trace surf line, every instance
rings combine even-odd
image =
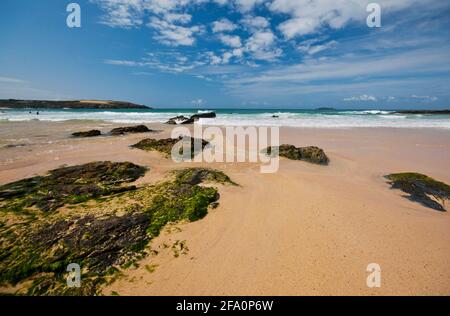
[[[177,307],[176,310],[179,311],[201,311],[206,314],[209,310],[210,309],[211,303],[194,303],[186,302],[186,300],[182,300],[184,301],[182,302],[177,303]]]

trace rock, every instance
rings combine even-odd
[[[200,152],[195,146],[196,142],[201,142],[199,147],[201,147],[201,151],[209,144],[207,141],[193,138],[189,137],[184,138],[180,136],[178,139],[174,139],[170,138],[157,140],[158,139],[145,139],[136,144],[130,146],[133,148],[137,148],[142,150],[151,151],[157,151],[166,154],[167,156],[171,156],[173,147],[180,142],[184,140],[190,143],[190,147],[191,151],[189,156],[192,158]],[[180,149],[180,155],[183,155],[181,147]]]
[[[282,145],[278,147],[270,147],[263,151],[269,155],[273,155],[278,148],[279,152],[279,156],[287,158],[293,160],[300,160],[305,161],[316,164],[324,165],[328,165],[329,159],[325,153],[322,149],[314,146],[298,148],[292,145]]]
[[[410,195],[407,197],[412,201],[420,203],[425,206],[438,211],[446,211],[445,206],[445,201],[450,199],[450,186],[442,182],[437,181],[430,177],[419,173],[401,173],[397,174],[391,174],[386,176],[393,189],[399,189]]]
[[[139,126],[124,127],[116,128],[112,130],[111,130],[110,134],[114,136],[125,135],[125,134],[134,133],[143,133],[152,132],[152,130],[148,129],[148,127],[144,125],[137,125]]]
[[[101,131],[97,130],[90,130],[92,131],[81,132],[77,132],[72,134],[73,137],[81,138],[85,138],[92,137],[101,136]]]
[[[201,118],[216,118],[216,113],[214,112],[207,112],[209,113],[204,113],[196,114],[192,116],[191,115],[191,119],[197,120]]]
[[[175,120],[171,119],[169,120],[164,124],[173,125],[177,125],[177,122]]]
[[[189,119],[189,118],[186,117],[182,115],[181,116],[177,116],[169,119],[166,123],[166,124],[173,125],[177,125],[179,121],[180,123],[185,121]]]
[[[101,287],[111,282],[120,275],[119,268],[126,269],[150,253],[147,244],[159,234],[167,223],[181,221],[197,221],[206,216],[210,208],[218,206],[219,194],[217,188],[199,185],[205,181],[225,184],[233,182],[222,172],[217,170],[192,168],[174,171],[173,176],[166,181],[144,186],[118,196],[114,196],[74,208],[65,208],[49,214],[38,214],[23,221],[23,214],[0,212],[1,219],[0,234],[1,243],[0,254],[0,284],[5,287],[14,286],[20,282],[19,292],[14,289],[15,294],[30,295],[101,295]],[[68,288],[66,281],[66,270],[69,263],[78,263],[82,270],[82,288]],[[85,175],[77,178],[80,183],[87,182],[90,176],[98,180],[105,171],[95,174],[94,162]],[[111,181],[125,178],[118,167],[113,174],[106,172],[107,184]],[[70,178],[79,168],[61,171]],[[59,184],[63,185],[69,182],[66,177],[59,177]]]
[[[43,212],[51,212],[66,204],[75,204],[84,202],[90,199],[136,189],[136,186],[122,187],[121,184],[133,182],[145,174],[146,168],[127,162],[123,163],[103,162],[94,162],[88,164],[61,168],[50,171],[47,176],[38,176],[26,179],[0,186],[0,200],[2,203],[0,210],[8,211],[13,210],[22,212],[26,211],[33,212],[34,207]]]
[[[193,185],[197,185],[201,183],[208,182],[213,182],[223,184],[227,184],[238,185],[232,181],[227,175],[220,171],[212,169],[204,168],[188,168],[186,169],[182,169],[175,172],[177,181],[183,183],[187,183]]]
[[[195,122],[202,118],[216,118],[216,113],[212,112],[208,112],[210,113],[202,113],[193,115],[188,119],[180,123],[184,125],[196,123]]]
[[[396,114],[407,114],[418,115],[422,114],[429,115],[450,115],[450,110],[404,110],[400,111],[397,111],[393,113]]]
[[[277,115],[272,115],[272,118],[279,118],[279,116]]]

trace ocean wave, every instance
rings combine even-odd
[[[316,111],[294,111],[290,112],[286,110],[276,111],[262,111],[218,110],[216,119],[200,119],[199,124],[222,126],[275,126],[331,128],[378,127],[419,128],[437,128],[450,129],[450,116],[430,116],[402,115],[396,114],[392,111],[373,110],[355,111],[337,111],[332,113]],[[26,111],[19,111],[13,110],[2,114],[0,122],[15,122],[36,120],[53,122],[72,121],[92,121],[110,123],[130,124],[163,123],[172,117],[179,115],[189,116],[197,112],[194,110],[179,111],[161,111],[149,112],[127,111],[71,111],[67,110],[51,111],[42,111],[38,117],[35,113],[30,114]],[[202,112],[210,112],[203,109]]]

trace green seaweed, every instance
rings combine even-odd
[[[178,137],[180,138],[158,139],[145,139],[136,144],[135,144],[130,147],[148,151],[156,151],[162,153],[168,157],[172,155],[172,151],[175,145],[180,145],[178,153],[184,159],[192,159],[204,149],[209,143],[205,140],[188,137]],[[184,154],[184,147],[189,146],[189,152]]]
[[[14,182],[6,185],[0,186],[0,210],[10,212],[27,214],[32,213],[36,209],[45,212],[51,212],[66,204],[77,204],[85,202],[90,199],[136,189],[134,186],[127,187],[123,187],[122,184],[132,182],[145,174],[146,168],[127,162],[123,163],[101,162],[94,162],[84,165],[60,168],[50,171],[48,175],[44,176],[38,176]]]
[[[440,211],[446,211],[445,206],[445,201],[450,199],[450,186],[442,182],[436,180],[423,174],[410,172],[408,173],[404,173],[392,174],[385,176],[389,181],[393,189],[399,189],[408,194],[409,194],[408,198],[413,201],[420,203],[425,206]]]
[[[278,155],[285,158],[292,160],[300,160],[305,161],[316,164],[323,165],[329,165],[329,159],[325,153],[322,149],[314,146],[306,147],[302,147],[298,148],[292,145],[282,145],[280,146],[275,146],[267,148],[261,151],[270,156],[274,156]]]
[[[235,184],[221,171],[200,168],[175,170],[172,178],[166,181],[103,198],[99,201],[92,200],[88,205],[65,209],[64,213],[60,213],[58,207],[51,213],[36,217],[32,220],[9,225],[2,219],[0,229],[0,285],[15,285],[24,281],[33,280],[27,290],[26,295],[96,295],[100,293],[101,286],[110,280],[111,283],[119,272],[119,267],[123,269],[138,266],[137,261],[150,253],[147,248],[149,242],[156,237],[167,223],[183,220],[196,221],[207,215],[208,209],[218,202],[219,196],[217,188],[200,186],[204,182],[228,183]],[[71,263],[78,263],[82,269],[82,288],[67,288],[65,279],[66,273],[65,268]],[[64,199],[62,203],[73,203],[74,199]],[[181,246],[180,253],[187,251],[187,247]],[[109,180],[118,178],[105,175]],[[86,200],[82,195],[79,200]],[[117,212],[124,215],[116,216]],[[0,213],[1,217],[7,213]],[[60,177],[61,181],[67,178]]]

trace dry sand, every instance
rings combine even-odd
[[[306,129],[284,128],[281,132],[281,142],[297,145],[314,145],[324,148],[332,161],[328,167],[317,166],[302,162],[282,160],[279,172],[272,174],[260,174],[259,166],[251,164],[219,164],[207,165],[225,171],[240,187],[220,186],[220,206],[199,222],[170,225],[150,246],[160,254],[141,260],[139,268],[125,271],[125,275],[104,290],[104,294],[118,293],[122,295],[409,295],[450,295],[450,218],[448,213],[437,212],[403,198],[401,192],[389,189],[382,175],[394,172],[414,171],[423,173],[450,184],[450,131],[426,129]],[[71,132],[95,128],[108,130],[115,126],[111,124],[88,122],[43,123],[38,121],[25,123],[2,123],[0,134],[0,147],[9,144],[24,144],[23,148],[0,148],[0,184],[39,174],[65,164],[70,165],[98,160],[129,161],[150,167],[150,171],[139,183],[153,182],[163,178],[167,171],[191,164],[176,164],[158,154],[132,150],[128,146],[149,135],[134,135],[123,137],[103,137],[92,139],[70,139]],[[368,263],[378,263],[382,270],[382,288],[370,289],[366,284]],[[171,247],[178,241],[185,241],[189,251],[175,258]],[[150,137],[168,137],[170,133],[166,126],[159,125],[152,127],[166,130]]]

